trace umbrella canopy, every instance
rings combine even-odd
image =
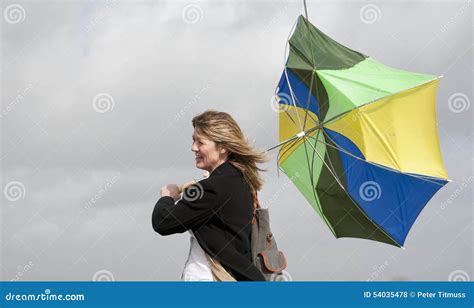
[[[279,134],[280,142],[278,164],[325,222],[336,237],[352,237],[374,240],[402,247],[409,231],[423,208],[436,192],[449,181],[443,163],[439,145],[436,120],[436,95],[439,77],[399,70],[388,67],[361,53],[350,49],[333,40],[315,27],[301,15],[289,40],[288,60],[276,91],[279,110]]]

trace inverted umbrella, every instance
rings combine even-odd
[[[436,120],[436,95],[439,77],[393,69],[378,62],[370,57],[341,45],[317,29],[301,15],[288,42],[288,57],[283,74],[276,90],[279,112],[279,151],[278,164],[325,222],[336,238],[351,237],[374,240],[402,247],[409,231],[423,208],[437,191],[449,181],[443,163],[439,145]]]

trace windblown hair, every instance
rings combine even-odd
[[[227,113],[213,110],[208,110],[196,116],[192,120],[193,126],[198,134],[215,142],[217,147],[222,149],[226,149],[228,153],[228,161],[241,171],[252,192],[257,192],[262,188],[263,182],[259,172],[264,171],[256,165],[268,161],[268,157],[265,153],[254,149],[245,137],[236,121]]]

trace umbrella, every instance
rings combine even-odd
[[[345,47],[320,31],[301,15],[288,41],[286,52],[288,56],[282,76],[275,93],[279,114],[279,139],[278,166],[290,179],[327,225],[336,238],[347,237],[368,239],[402,247],[410,229],[424,207],[437,191],[449,181],[443,163],[438,138],[436,118],[436,94],[440,77],[403,71],[389,67],[364,54]]]

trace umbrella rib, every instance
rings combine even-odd
[[[314,162],[316,151],[313,151],[312,155],[312,159],[311,163],[312,169],[313,170]],[[316,200],[316,186],[313,184],[314,189],[312,190]],[[321,212],[322,214],[323,212],[323,210],[319,200],[319,197],[318,200],[318,207],[320,208]],[[320,139],[319,138],[320,132],[319,129],[316,135],[316,140]],[[328,225],[330,225],[329,222],[325,216],[326,215],[323,215],[325,220]],[[334,233],[335,236],[335,230],[332,230]],[[316,142],[314,146],[315,148],[316,146]],[[313,175],[313,171],[312,172],[311,174]]]
[[[379,224],[372,220],[358,204],[354,200],[342,185],[339,181],[337,177],[335,176],[331,170],[324,161],[325,160],[321,159],[324,164],[335,178],[337,183],[339,184],[341,188],[354,205],[355,205],[368,220],[369,221],[374,224],[374,226],[387,236],[390,239],[395,243],[400,246],[397,241],[393,239],[393,237],[386,232]],[[315,150],[317,155],[321,158],[321,157],[314,147],[312,148]],[[374,232],[373,232],[369,235],[373,235]],[[312,146],[311,142],[309,144]]]
[[[306,160],[310,174],[309,179],[310,177],[311,187],[314,187],[313,171],[312,166],[310,164],[307,151],[306,142],[303,142],[305,148],[305,152]],[[312,189],[314,195],[314,189]]]
[[[268,152],[276,148],[284,145],[298,138],[298,136],[296,135],[292,137],[279,143],[280,144],[277,144],[265,150],[264,152]]]
[[[267,152],[276,148],[293,140],[297,138],[300,138],[299,134],[297,134],[290,138],[283,141],[276,145],[272,146],[269,148],[264,151]],[[316,126],[314,127],[312,127],[312,128],[305,131],[304,130],[304,135],[308,134],[318,129],[320,127]]]
[[[289,86],[290,92],[292,99],[293,104],[297,113],[300,126],[300,131],[304,131],[304,126],[301,126],[301,122],[297,109],[294,96],[294,93],[290,84],[287,72],[288,66],[287,68],[286,62],[288,50],[288,46],[290,46],[290,39],[293,34],[293,33],[296,28],[297,22],[295,22],[286,41],[285,48],[284,57],[285,61],[284,70],[286,80]],[[307,62],[311,63],[310,61]]]
[[[332,163],[331,159],[328,160],[334,172],[335,174],[336,172],[336,171]],[[326,143],[326,145],[330,145],[328,144]],[[328,155],[329,157],[329,154]]]
[[[369,221],[373,223],[375,227],[383,233],[390,239],[395,243],[398,244],[379,224],[374,221],[366,214],[364,210],[359,207],[359,206],[353,199],[338,180],[338,176],[335,176],[332,171],[327,165],[324,160],[319,153],[309,141],[309,143],[314,150],[313,155],[316,153],[328,170],[329,170],[336,180],[329,186],[332,187],[336,181],[351,201],[361,212]],[[321,211],[323,219],[324,219],[327,225],[331,226],[324,214],[323,210],[318,201],[317,204]],[[315,195],[315,191],[314,183],[312,177],[310,177],[313,189],[312,190]],[[325,144],[330,146],[335,147],[331,145],[316,139],[316,141],[321,142]],[[330,229],[334,234],[336,236],[335,230],[331,227]],[[315,138],[308,135],[309,138]],[[375,232],[373,232],[369,235],[371,235]]]
[[[308,168],[310,169],[310,176],[309,176],[311,184],[312,189],[311,190],[312,192],[317,205],[321,212],[321,215],[325,221],[328,226],[332,226],[331,225],[327,219],[322,208],[320,204],[319,199],[316,194],[316,188],[314,184],[314,180],[313,175],[314,177],[313,170],[313,166],[310,166],[307,151],[306,144],[306,140],[303,139],[303,143],[305,147],[305,154],[307,159],[306,160],[308,164]],[[316,149],[312,145],[309,141],[308,143],[312,146],[313,150],[313,159],[315,151],[321,159],[321,160],[324,164],[324,159],[320,156]],[[336,236],[335,229],[334,231],[332,227],[330,227],[331,231],[333,232],[334,236]],[[317,137],[319,137],[319,130],[317,133]],[[314,162],[313,160],[312,165]]]
[[[303,128],[307,127],[306,126],[307,117],[309,112],[309,106],[311,101],[312,95],[311,89],[312,89],[313,82],[314,78],[314,74],[312,72],[311,76],[310,87],[309,85],[308,92],[308,97],[306,106],[305,110],[305,114]]]
[[[305,143],[305,153],[308,165],[308,166],[310,170],[311,178],[310,176],[312,186],[314,187],[314,181],[313,176],[314,172],[314,156],[315,152],[313,150],[312,154],[311,163],[309,162],[309,158],[307,154],[307,150],[306,145]],[[316,141],[319,137],[319,130],[316,135]]]
[[[312,154],[311,165],[313,166],[314,164],[315,154],[314,150]],[[319,129],[316,135],[316,140],[320,139],[319,138],[320,132]],[[316,141],[315,143],[315,148],[316,146]]]
[[[420,176],[418,176],[414,174],[405,173],[398,170],[387,167],[367,160],[361,158],[347,151],[339,145],[325,132],[323,132],[336,146],[323,142],[325,145],[329,146],[343,152],[344,153],[354,158],[367,163],[387,170],[393,172],[399,173],[419,179],[427,181],[437,185],[444,186],[444,184],[441,184],[430,180]],[[317,140],[317,142],[322,142],[322,141]],[[309,138],[314,138],[310,136],[309,136]]]
[[[294,36],[294,30],[296,30],[296,25],[297,27],[298,19],[294,24],[287,39],[287,43],[285,45],[284,59],[286,60],[289,56],[288,48],[286,47],[290,46],[293,47],[295,51],[297,51],[299,55],[308,65],[314,67],[313,63],[309,60],[303,52],[293,44],[290,43],[290,39],[291,41],[293,34]],[[299,38],[295,38],[294,41],[300,43],[305,39],[308,34],[312,34],[310,30],[306,28],[302,34]]]
[[[286,147],[282,153],[282,148],[284,147],[281,147],[279,151],[278,158],[282,156],[283,155],[284,155],[290,150],[297,144],[297,139],[296,139],[289,141],[287,149]]]
[[[335,169],[330,159],[328,160],[331,167],[334,172],[335,173],[336,173]],[[315,140],[315,143],[319,141],[318,138],[318,136],[315,138],[311,136],[309,136],[310,138]],[[313,148],[314,149],[313,154],[313,158],[314,156],[314,154],[316,150],[314,146]],[[320,131],[321,130],[318,130],[317,135],[319,135]],[[327,142],[321,142],[325,144],[326,145],[330,145],[326,143]]]
[[[318,119],[314,117],[310,114],[308,112],[308,116],[317,124],[318,124]],[[299,105],[303,106],[303,105],[300,101],[297,96],[295,96],[295,100]],[[302,80],[301,83],[303,83],[306,87],[306,85]],[[311,92],[308,93],[311,94]],[[308,108],[309,107],[305,108],[308,109]]]
[[[301,121],[298,111],[295,101],[294,94],[291,84],[288,77],[286,65],[284,71],[285,76],[290,92],[293,105],[295,109],[295,110],[298,120],[300,127],[300,131],[303,131],[303,127]]]
[[[294,33],[295,28],[296,30],[297,22],[299,21],[295,21],[291,29],[285,44],[284,57],[284,62],[285,64],[289,55],[288,48],[289,45],[290,47],[290,42],[291,37]],[[285,66],[286,68],[286,63]],[[287,54],[288,52],[288,56]]]
[[[335,120],[340,117],[354,110],[365,106],[381,100],[390,96],[393,96],[398,94],[415,88],[426,84],[438,79],[440,79],[442,76],[435,78],[418,84],[412,87],[407,88],[396,92],[395,93],[391,93],[363,104],[355,107],[331,118],[323,121],[320,125],[323,125]]]
[[[309,143],[313,149],[316,153],[323,163],[328,169],[336,180],[342,189],[345,191],[345,189],[342,184],[339,180],[339,179],[333,172],[329,166],[328,168],[328,166],[324,160],[324,159],[319,153],[313,146],[311,143]],[[307,138],[305,137],[304,137],[305,139]]]
[[[279,158],[283,155],[284,155],[289,151],[295,146],[297,145],[298,138],[296,136],[288,140],[284,141],[283,146],[280,147],[277,157],[277,166],[278,164]],[[282,148],[285,147],[286,144],[288,144],[287,149],[286,147],[282,153]],[[312,164],[314,161],[314,153],[313,151],[313,155]],[[273,147],[277,147],[281,145],[277,145]],[[319,132],[318,131],[317,136],[319,136]],[[267,150],[266,151],[273,149],[271,148]]]
[[[297,124],[293,118],[290,114],[288,110],[284,109],[285,115],[289,117],[288,118],[295,124],[296,127]]]
[[[434,181],[432,181],[424,177],[414,174],[402,172],[402,171],[378,164],[356,156],[351,153],[348,152],[336,143],[327,133],[328,132],[323,132],[339,149],[339,150],[343,149],[342,150],[349,155],[351,155],[357,159],[381,168],[385,169],[389,171],[398,173],[409,176],[426,181],[440,186],[444,186],[444,184],[441,184]]]

